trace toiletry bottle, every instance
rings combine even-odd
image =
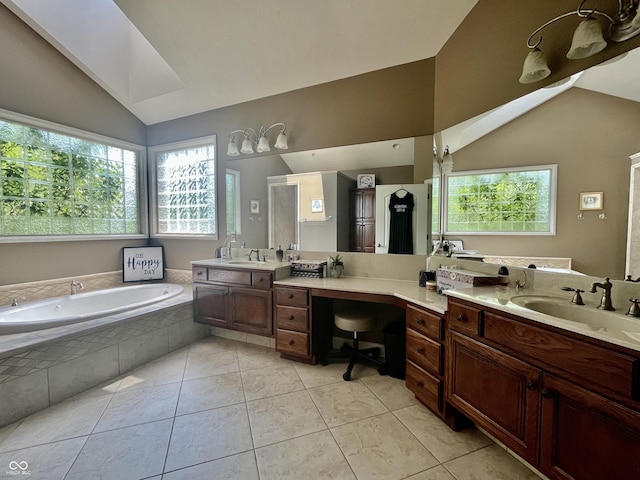
[[[284,253],[282,249],[281,245],[278,245],[278,249],[276,251],[276,258],[278,262],[282,262],[283,260],[283,255]]]

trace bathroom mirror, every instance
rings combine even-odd
[[[640,151],[640,139],[637,134],[640,112],[640,48],[618,58],[594,67],[550,88],[543,88],[533,94],[533,104],[528,96],[435,135],[438,145],[451,145],[455,171],[498,168],[502,166],[553,164],[559,165],[557,232],[555,236],[465,236],[464,247],[493,255],[544,257],[571,257],[574,270],[591,275],[623,279],[625,269],[630,169],[630,156]],[[279,154],[228,162],[229,168],[247,162],[245,177],[261,177],[265,206],[267,202],[267,176],[293,172]],[[383,174],[376,175],[377,183],[414,183],[412,165],[389,167],[359,163],[354,167],[343,161],[337,169],[348,174],[355,172],[386,171],[391,177],[394,171],[402,172],[405,179],[386,181]],[[580,192],[604,191],[604,207],[602,211],[584,212],[582,220],[578,219]],[[268,221],[264,218],[256,231],[255,243],[268,244]],[[577,112],[589,112],[597,111],[596,117],[576,118]],[[553,124],[565,130],[555,136]],[[246,238],[247,244],[253,244],[254,238]],[[317,172],[319,165],[317,160],[313,166]],[[606,219],[598,218],[602,212]],[[314,152],[297,152],[310,155]]]

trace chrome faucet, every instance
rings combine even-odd
[[[260,253],[259,249],[252,249],[249,254],[249,261],[253,260],[252,259],[251,255],[255,252],[257,256],[257,261],[260,261]]]
[[[606,277],[604,282],[594,282],[591,286],[590,293],[596,293],[598,287],[602,289],[602,295],[600,305],[596,308],[610,311],[615,311],[615,309],[612,305],[611,298],[611,290],[613,286],[608,277]]]
[[[78,289],[82,290],[84,287],[82,283],[80,282],[75,282],[75,280],[72,280],[70,287],[71,288],[70,295],[74,295],[76,294]]]

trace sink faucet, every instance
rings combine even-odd
[[[602,295],[600,305],[596,308],[611,311],[615,311],[615,309],[612,305],[611,298],[611,290],[613,286],[608,277],[606,277],[604,282],[594,282],[591,286],[590,293],[596,293],[598,287],[602,289]]]
[[[252,259],[251,257],[254,252],[256,253],[257,257],[257,261],[260,261],[260,253],[259,249],[252,249],[249,254],[249,261],[253,260]]]
[[[72,280],[70,287],[71,288],[70,295],[74,295],[76,294],[78,289],[82,290],[84,287],[82,283],[80,282],[75,282],[75,280]]]

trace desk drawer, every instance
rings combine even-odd
[[[307,357],[309,354],[309,336],[307,333],[303,333],[280,329],[277,329],[276,336],[276,350],[283,353],[299,356]]]
[[[309,332],[309,322],[308,309],[306,308],[277,305],[276,310],[276,324],[277,328],[302,332]]]
[[[406,318],[407,327],[412,329],[434,340],[439,340],[443,339],[443,321],[441,317],[423,310],[407,305]]]
[[[449,328],[474,337],[481,336],[483,335],[482,326],[482,318],[483,312],[479,309],[466,305],[460,304],[450,299],[448,306],[449,309],[448,314],[449,323],[448,321]]]
[[[442,405],[442,381],[434,377],[427,372],[411,362],[407,360],[406,369],[406,385],[409,390],[412,391],[419,400],[432,410],[437,412],[441,411]]]
[[[208,271],[208,280],[211,281],[241,285],[251,285],[251,271],[237,271],[233,270],[209,268]]]
[[[408,359],[433,374],[439,376],[443,374],[442,363],[442,346],[438,343],[418,333],[411,329],[407,329],[406,346],[406,354]]]
[[[276,287],[276,305],[282,305],[304,307],[308,306],[308,290],[304,288]]]

